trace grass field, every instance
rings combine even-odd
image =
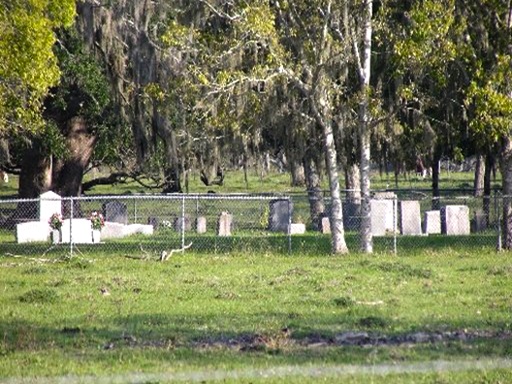
[[[475,382],[512,382],[512,301],[511,292],[512,263],[507,254],[465,250],[434,252],[415,252],[406,256],[352,254],[344,257],[258,253],[195,254],[175,255],[165,263],[130,259],[115,253],[77,257],[0,257],[0,382],[167,382],[171,381],[276,382],[350,382],[423,382],[428,383]]]
[[[186,239],[198,246],[165,262],[127,258],[143,242],[147,250],[178,238],[178,234],[160,233],[149,239],[136,238],[108,247],[83,247],[71,257],[64,247],[47,252],[48,244],[32,244],[24,250],[14,243],[11,232],[1,231],[0,240],[4,242],[0,258],[0,383],[162,383],[167,382],[314,383],[505,383],[512,382],[512,262],[508,254],[494,252],[495,233],[491,231],[457,239],[448,236],[406,237],[398,238],[399,255],[392,255],[392,238],[376,239],[376,255],[328,256],[329,236],[312,234],[292,238],[294,252],[288,253],[287,243],[279,236],[237,235],[211,243],[212,235]],[[217,193],[246,192],[303,192],[303,188],[290,188],[288,175],[275,174],[263,179],[251,173],[247,185],[240,172],[226,174],[226,185],[215,189]],[[133,183],[97,188],[88,194],[150,193]],[[470,188],[472,174],[452,174],[443,175],[443,188]],[[399,181],[402,189],[428,189],[429,181],[412,178]],[[17,183],[15,175],[8,185],[0,185],[0,196],[15,196]],[[373,189],[385,189],[391,182],[385,175],[374,175]],[[208,188],[192,177],[189,192],[206,193]],[[357,249],[357,235],[348,233],[346,238],[352,250]]]
[[[212,190],[218,193],[272,193],[281,192],[292,193],[297,192],[304,193],[304,187],[290,187],[291,180],[289,173],[269,173],[263,176],[259,174],[254,170],[249,170],[246,181],[243,172],[238,170],[228,170],[225,174],[224,186],[206,186],[200,181],[198,172],[192,173],[189,179],[188,191],[183,185],[184,192],[193,193],[206,193]],[[386,174],[372,171],[372,189],[377,190],[391,189],[406,190],[419,190],[430,196],[431,179],[427,178],[423,179],[411,174],[399,176],[396,186],[393,173]],[[148,193],[159,193],[159,189],[148,189],[132,181],[128,181],[124,183],[118,183],[114,185],[97,186],[86,193],[90,195]],[[473,185],[473,172],[449,172],[442,170],[440,180],[440,189],[449,189],[470,190]],[[0,184],[0,196],[13,196],[17,194],[18,180],[18,175],[11,175],[8,184]],[[93,171],[85,176],[85,181],[101,175],[98,171]],[[492,188],[499,188],[501,182],[499,173],[493,183]],[[322,182],[324,190],[328,190],[328,181],[325,175]],[[339,180],[343,189],[345,184],[343,178]],[[151,184],[148,180],[146,184]]]

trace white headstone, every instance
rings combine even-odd
[[[371,231],[374,236],[384,236],[387,232],[391,232],[395,231],[394,214],[395,216],[393,200],[379,200],[373,199],[370,201],[371,207],[371,214],[370,218],[371,222]]]
[[[427,234],[440,234],[441,232],[441,218],[440,211],[438,210],[433,210],[429,211],[425,211],[424,216],[424,232]]]
[[[61,231],[62,235],[62,243],[69,243],[72,241],[77,244],[85,244],[92,243],[92,227],[90,219],[76,218],[72,220],[68,219],[64,219]]]
[[[291,224],[290,225],[290,233],[291,235],[296,234],[304,234],[306,230],[305,224],[301,223],[293,223]]]
[[[16,238],[18,243],[41,242],[47,241],[50,233],[50,228],[47,222],[35,221],[22,223],[16,225]]]
[[[452,235],[470,235],[469,207],[464,205],[449,205],[442,208],[441,215],[441,226],[443,234]]]
[[[218,230],[217,232],[218,236],[231,236],[232,216],[232,215],[227,212],[223,212],[219,215],[218,222]]]
[[[52,215],[55,213],[62,214],[62,200],[61,196],[49,190],[48,192],[41,194],[39,198],[40,199],[39,206],[39,221],[47,223]]]
[[[196,218],[196,232],[200,234],[205,233],[206,233],[207,229],[207,222],[206,217],[201,216]]]
[[[422,233],[421,222],[420,201],[399,201],[400,213],[400,228],[402,235],[421,235]]]
[[[322,217],[321,226],[321,230],[323,234],[331,234],[330,221],[329,217]]]

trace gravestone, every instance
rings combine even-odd
[[[16,225],[16,237],[17,243],[43,242],[48,240],[50,232],[50,228],[47,222],[37,221],[28,222],[22,223]]]
[[[478,210],[474,212],[473,227],[473,231],[475,232],[479,232],[484,231],[487,229],[488,225],[487,221],[487,217],[483,211],[479,210]]]
[[[207,229],[207,225],[206,227],[207,222],[206,217],[201,216],[196,218],[196,232],[199,234],[206,233]]]
[[[400,229],[402,235],[422,235],[421,218],[420,205],[419,201],[399,201],[400,215]]]
[[[448,205],[443,207],[441,211],[441,229],[443,234],[450,235],[470,235],[469,207],[464,205]]]
[[[147,223],[148,225],[152,225],[154,229],[158,229],[159,225],[159,219],[158,217],[150,216],[148,219]]]
[[[62,240],[63,243],[70,243],[71,239],[75,244],[83,244],[92,243],[92,227],[90,219],[78,218],[71,220],[69,219],[65,219],[61,228]]]
[[[227,212],[222,212],[219,216],[218,220],[217,231],[218,236],[231,236],[232,219],[232,215]]]
[[[361,203],[349,202],[351,201],[342,203],[343,221],[345,230],[359,230],[361,222]]]
[[[193,228],[192,227],[191,221],[189,216],[186,215],[182,217],[180,216],[175,218],[174,221],[174,227],[175,231],[180,232],[185,231],[189,231]]]
[[[48,192],[41,194],[39,198],[40,199],[39,206],[39,221],[46,223],[48,223],[51,216],[55,213],[62,214],[62,200],[61,196],[49,190]]]
[[[440,234],[441,232],[441,215],[439,210],[433,210],[429,211],[425,211],[424,213],[424,217],[423,228],[425,234]]]
[[[322,217],[321,226],[321,230],[323,234],[331,234],[330,221],[329,217]]]
[[[305,224],[301,223],[294,223],[290,224],[290,235],[299,234],[304,234],[306,229]]]
[[[105,221],[115,222],[123,224],[128,224],[128,219],[127,208],[126,204],[116,200],[107,202],[102,205],[102,211]]]
[[[293,214],[293,204],[290,200],[284,199],[277,199],[269,201],[269,215],[268,230],[275,232],[287,232],[288,226],[290,222],[291,218]]]
[[[374,236],[383,236],[387,234],[387,232],[392,232],[395,230],[394,219],[395,214],[393,200],[379,200],[373,199],[370,201],[371,207],[370,221],[371,223],[371,231]]]

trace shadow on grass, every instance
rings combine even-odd
[[[431,359],[449,355],[450,358],[509,357],[512,352],[510,341],[510,331],[503,331],[500,324],[489,324],[488,327],[496,331],[467,331],[455,326],[450,330],[447,324],[429,324],[427,330],[422,330],[421,326],[404,333],[386,333],[387,325],[393,320],[385,318],[378,319],[324,316],[313,325],[314,321],[296,314],[268,313],[266,317],[272,317],[283,326],[275,329],[259,328],[262,314],[254,314],[250,331],[234,331],[230,328],[213,330],[209,329],[209,325],[237,323],[241,319],[237,316],[225,316],[221,319],[205,316],[155,314],[133,315],[105,319],[100,326],[90,325],[85,322],[70,322],[65,325],[56,327],[44,326],[13,318],[0,320],[0,333],[4,336],[0,343],[0,356],[7,359],[11,353],[41,351],[58,348],[66,354],[75,350],[88,351],[90,360],[105,358],[105,351],[121,353],[137,351],[164,355],[172,351],[190,351],[173,357],[179,360],[179,355],[190,364],[190,359],[205,363],[205,352],[222,359],[226,353],[248,353],[249,357],[255,354],[278,355],[292,363],[333,361],[339,363],[365,362],[368,355],[377,349],[384,360],[397,353],[412,354],[414,358]],[[334,332],[340,323],[348,326],[347,330]],[[466,324],[467,329],[478,324]]]

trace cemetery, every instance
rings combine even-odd
[[[298,242],[287,237],[307,236],[310,241],[328,243],[331,231],[328,208],[321,220],[319,231],[309,228],[307,201],[301,200],[296,196],[288,197],[268,196],[263,199],[249,195],[241,196],[147,196],[137,197],[131,196],[74,198],[72,202],[50,191],[33,201],[37,206],[37,218],[22,220],[14,225],[14,239],[17,244],[38,243],[71,244],[103,244],[115,248],[117,243],[131,241],[153,243],[154,247],[163,247],[166,242],[178,246],[188,239],[195,243],[198,248],[207,248],[210,242],[216,245],[237,242],[242,238],[261,239],[263,244],[282,238],[283,242],[278,249],[297,247]],[[388,244],[383,249],[391,250],[389,240],[394,239],[399,246],[402,242],[424,244],[423,238],[443,236],[463,243],[465,237],[481,234],[486,236],[486,243],[494,247],[498,240],[489,240],[489,236],[498,236],[495,230],[488,231],[488,219],[480,210],[455,202],[444,205],[435,211],[418,200],[399,200],[395,193],[376,193],[371,201],[371,231],[376,243]],[[348,241],[357,238],[361,223],[360,204],[347,201],[343,203],[343,222]],[[90,213],[99,213],[103,221],[100,227],[93,231]],[[51,228],[49,221],[53,214],[62,218],[57,231]],[[76,207],[76,211],[71,213],[69,207]],[[12,243],[12,240],[1,240],[5,243]]]

